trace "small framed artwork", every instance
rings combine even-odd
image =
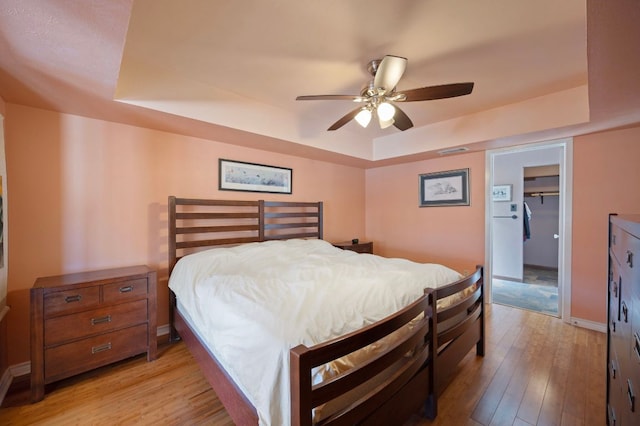
[[[469,197],[469,168],[449,171],[424,174],[419,174],[419,185],[420,207],[443,206],[467,206],[470,204]]]
[[[292,168],[277,167],[253,163],[219,159],[219,189],[223,190],[276,193],[292,194]]]
[[[494,185],[492,191],[492,201],[512,201],[512,184],[506,185]]]

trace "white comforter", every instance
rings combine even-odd
[[[311,346],[353,331],[390,315],[420,297],[425,287],[437,287],[460,279],[460,274],[441,265],[416,263],[402,259],[393,259],[341,250],[322,240],[287,240],[247,244],[230,248],[217,248],[186,256],[177,263],[168,282],[199,335],[257,410],[261,425],[290,425],[289,366],[289,349],[300,344]]]

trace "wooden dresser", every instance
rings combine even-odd
[[[349,241],[347,242],[332,243],[334,246],[345,250],[349,250],[354,251],[360,253],[364,253],[373,254],[373,242],[362,242],[354,243]]]
[[[640,425],[640,255],[640,215],[610,215],[609,242],[608,328],[607,361],[607,421],[610,426]]]
[[[43,399],[46,384],[120,360],[146,352],[148,362],[157,357],[156,289],[157,273],[145,265],[121,268],[38,278],[30,291],[31,321],[30,327],[31,355],[31,398],[33,402]]]

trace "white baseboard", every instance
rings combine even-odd
[[[496,279],[507,281],[515,282],[519,282],[521,283],[525,281],[521,278],[509,277],[505,276],[493,275],[493,278]]]
[[[14,378],[30,374],[31,370],[31,365],[30,361],[29,361],[14,365],[9,367],[9,371],[11,372],[12,378]]]
[[[4,373],[0,379],[0,405],[1,405],[10,387],[13,378],[11,374],[10,369],[7,369]]]
[[[4,373],[0,379],[0,405],[1,405],[9,389],[14,378],[29,375],[31,372],[31,365],[30,361],[10,366]],[[157,327],[157,337],[168,335],[170,331],[169,323],[161,326]]]
[[[573,325],[584,328],[589,329],[603,333],[607,333],[607,325],[604,323],[595,322],[578,318],[572,317],[570,321]]]
[[[22,376],[29,375],[31,371],[31,365],[30,361],[10,366],[3,376],[0,382],[0,392],[2,389],[2,385],[4,384],[5,376],[9,375],[8,381],[10,385],[12,379],[18,377]],[[157,335],[158,337],[169,334],[170,326],[168,324],[157,327]]]
[[[2,308],[0,311],[0,323],[8,313],[10,309],[9,307],[5,305]],[[0,300],[0,302],[6,302],[6,300]]]
[[[14,365],[9,367],[4,373],[0,381],[0,405],[1,405],[11,385],[14,378],[30,374],[31,366],[31,362],[26,362]]]

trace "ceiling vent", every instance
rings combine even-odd
[[[465,147],[457,147],[453,148],[445,149],[438,151],[438,154],[442,155],[446,155],[464,152],[469,151],[469,148]]]

